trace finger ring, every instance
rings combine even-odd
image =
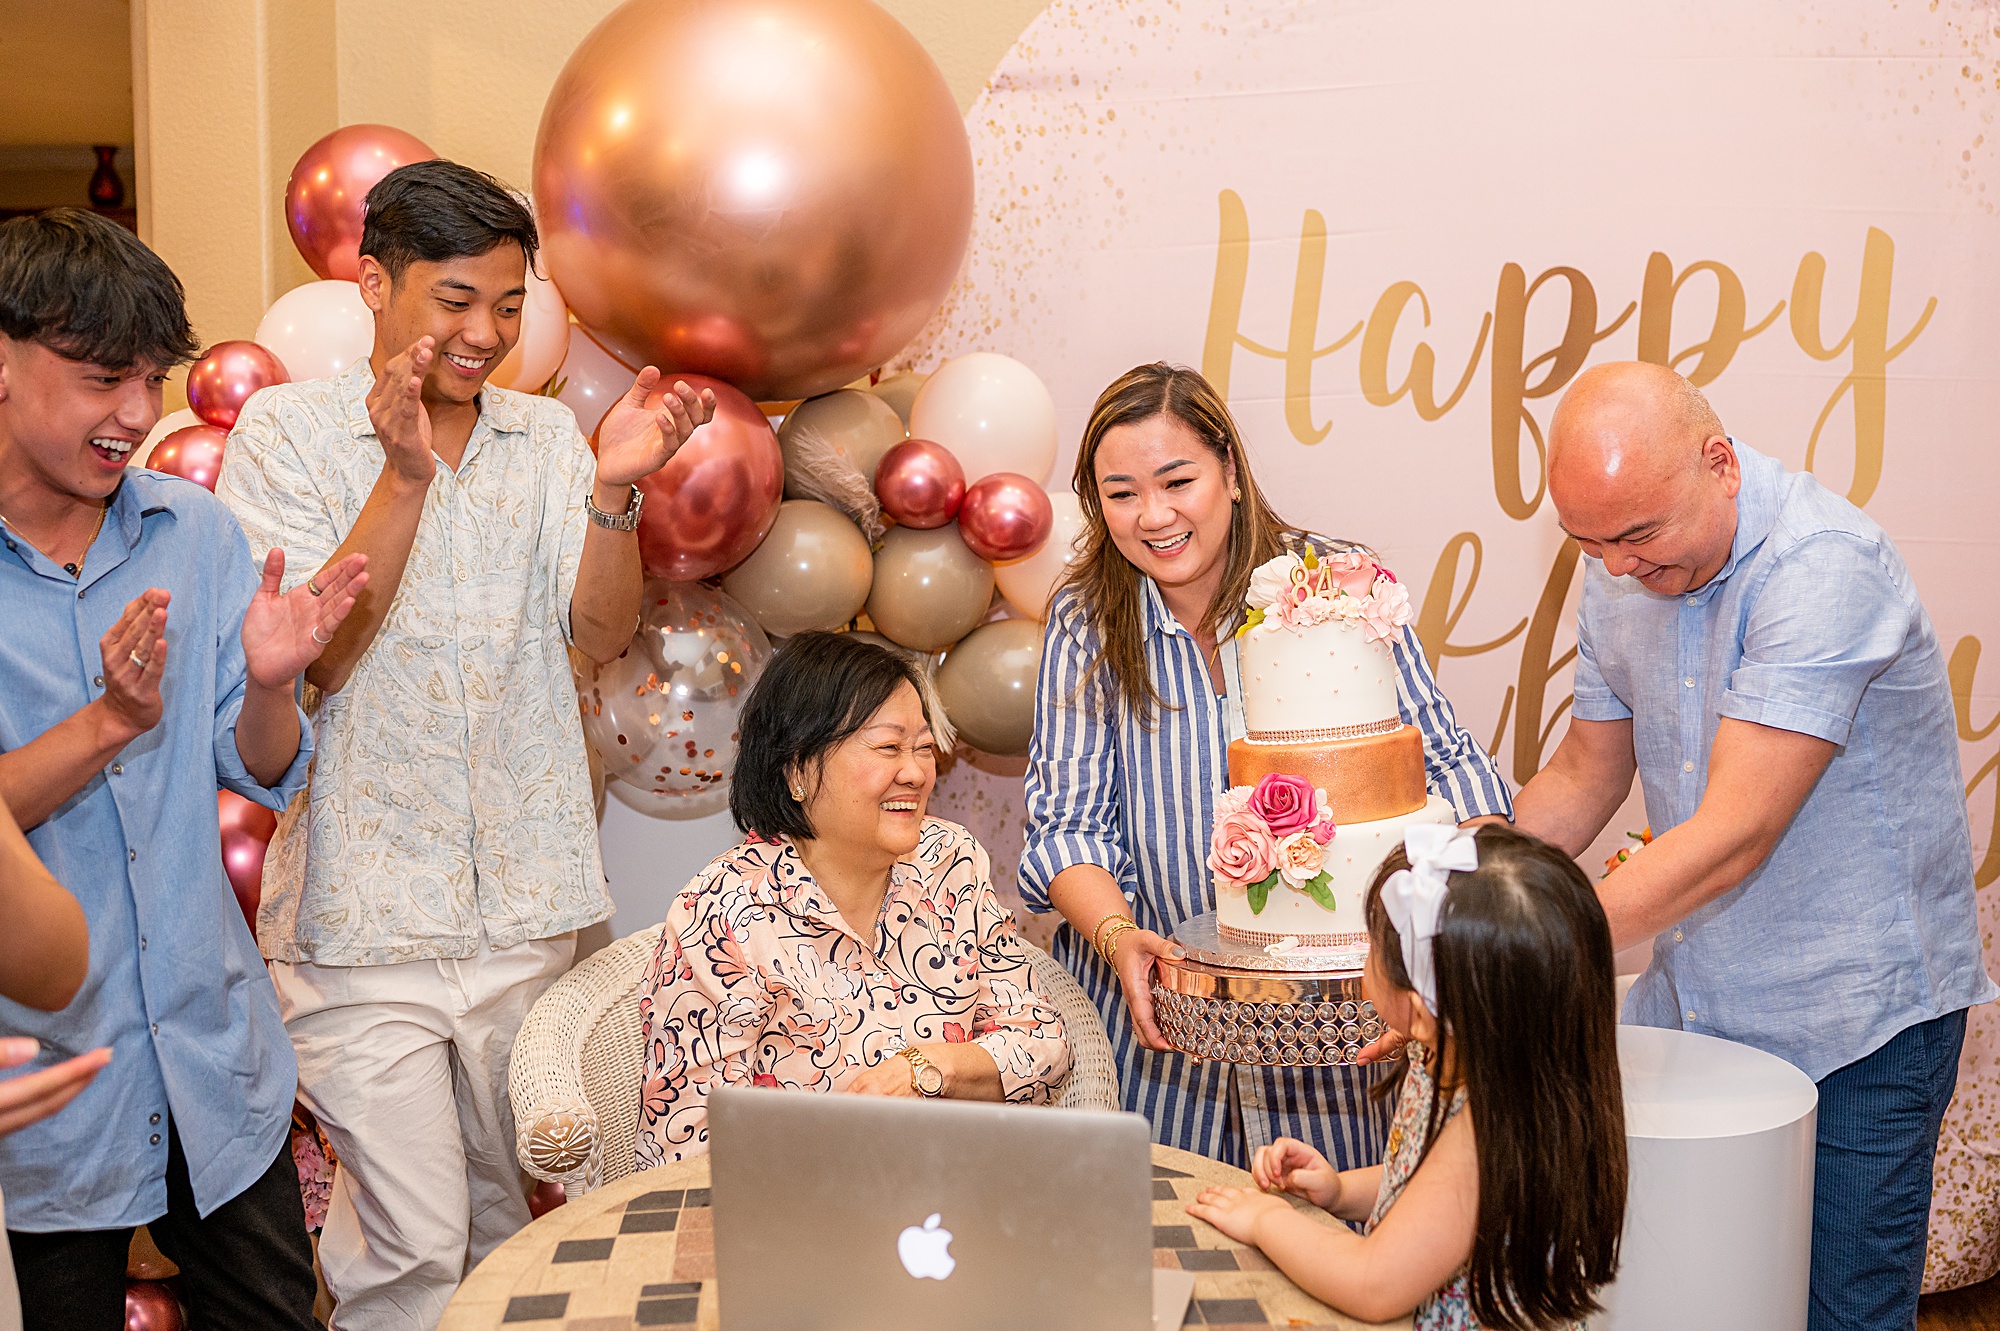
[[[306,585],[311,595],[317,598],[323,595],[323,589],[318,586],[313,577],[309,577]]]
[[[332,641],[331,637],[323,639],[319,637],[316,624],[310,631],[313,640],[323,646],[330,645]]]
[[[128,653],[128,659],[142,670],[146,669],[149,664],[149,658],[142,657],[134,650]]]

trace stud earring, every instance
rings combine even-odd
[[[1240,502],[1242,497],[1241,488],[1232,487],[1232,502]]]
[[[793,786],[790,791],[791,796],[795,801],[802,802],[805,796],[805,793],[802,787]]]

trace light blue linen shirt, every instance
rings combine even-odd
[[[1738,443],[1742,477],[1731,556],[1716,577],[1693,593],[1662,597],[1588,559],[1580,616],[1573,716],[1586,722],[1630,719],[1650,827],[1661,835],[1693,816],[1705,790],[1711,748],[1722,717],[1816,736],[1838,746],[1828,767],[1763,865],[1736,887],[1656,937],[1652,962],[1627,999],[1626,1021],[1719,1036],[1774,1053],[1817,1080],[1873,1052],[1909,1026],[2000,997],[1982,967],[1969,830],[1945,659],[1906,565],[1887,534],[1860,510],[1803,475]]]
[[[222,868],[216,792],[218,785],[278,810],[305,786],[312,735],[301,715],[301,752],[276,787],[265,789],[247,772],[234,742],[247,679],[239,632],[259,574],[238,524],[218,501],[193,483],[133,468],[124,478],[77,579],[9,530],[0,530],[0,750],[18,749],[102,694],[100,640],[130,601],[152,586],[170,591],[162,722],[137,739],[27,837],[43,862],[84,907],[90,934],[88,978],[70,1006],[47,1014],[0,999],[0,1032],[40,1039],[44,1052],[24,1072],[108,1044],[114,1059],[69,1106],[54,1116],[0,1139],[0,1170],[9,1227],[26,1232],[118,1228],[149,1222],[167,1211],[168,1118],[179,1132],[198,1209],[205,1215],[243,1191],[271,1166],[287,1136],[297,1069],[267,974]]]

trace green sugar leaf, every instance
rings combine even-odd
[[[1322,871],[1303,885],[1303,890],[1314,899],[1317,904],[1329,911],[1337,911],[1337,901],[1332,891],[1329,873]]]
[[[1279,874],[1275,871],[1263,880],[1247,885],[1248,902],[1254,915],[1260,914],[1266,904],[1271,890],[1278,880]]]

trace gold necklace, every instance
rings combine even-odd
[[[100,506],[96,522],[90,535],[85,544],[83,553],[74,563],[63,563],[62,568],[73,577],[79,578],[89,551],[100,533],[108,512],[109,500],[105,500]],[[0,521],[13,530],[20,531],[4,514],[0,514]]]

